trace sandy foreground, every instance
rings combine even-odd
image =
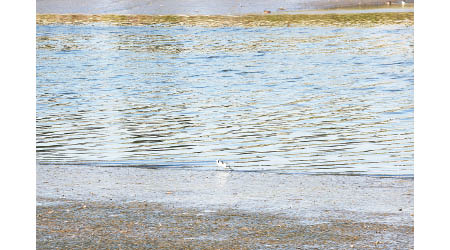
[[[141,168],[37,165],[37,213],[36,240],[38,249],[250,249],[413,249],[413,178],[391,178],[358,176],[283,174],[267,172],[250,172],[189,169],[161,169]]]

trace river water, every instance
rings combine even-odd
[[[229,161],[237,171],[273,171],[285,173],[321,173],[413,176],[413,27],[409,25],[341,26],[257,27],[207,27],[199,25],[166,25],[122,26],[93,23],[80,25],[63,24],[37,25],[37,69],[36,86],[37,102],[36,113],[37,161],[41,164],[61,164],[113,166],[168,167],[178,168],[215,169],[215,159]]]

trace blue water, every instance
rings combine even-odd
[[[413,26],[385,25],[373,27],[226,27],[220,28],[154,25],[150,26],[115,26],[98,25],[37,25],[37,161],[43,164],[67,163],[130,166],[156,166],[204,168],[214,167],[216,158],[228,161],[239,170],[263,170],[296,173],[376,174],[387,175],[413,175]]]

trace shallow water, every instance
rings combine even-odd
[[[229,208],[262,213],[282,214],[299,217],[302,223],[312,223],[311,219],[325,221],[331,216],[340,219],[348,219],[364,222],[374,222],[399,225],[413,225],[414,182],[412,178],[382,178],[370,176],[316,175],[282,174],[266,172],[218,171],[198,171],[190,169],[160,169],[118,168],[62,166],[50,166],[40,165],[37,169],[37,193],[40,198],[60,199],[52,202],[41,201],[40,205],[58,205],[65,200],[112,202],[124,203],[140,201],[159,203],[181,208],[198,208],[207,213]]]
[[[395,175],[413,175],[413,27],[409,25],[346,26],[258,27],[211,27],[174,25],[119,26],[100,24],[70,25],[37,25],[37,160],[42,164],[62,163],[131,166],[148,166],[189,167],[203,169],[213,168],[217,158],[231,162],[237,170],[269,170],[293,173],[321,173]]]

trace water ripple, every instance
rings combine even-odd
[[[173,27],[155,26],[37,25],[37,157],[39,162],[106,162],[110,164],[182,166],[209,167],[218,158],[230,161],[240,170],[271,170],[325,173],[413,174],[413,28],[408,26],[390,25],[371,27],[219,27]]]

